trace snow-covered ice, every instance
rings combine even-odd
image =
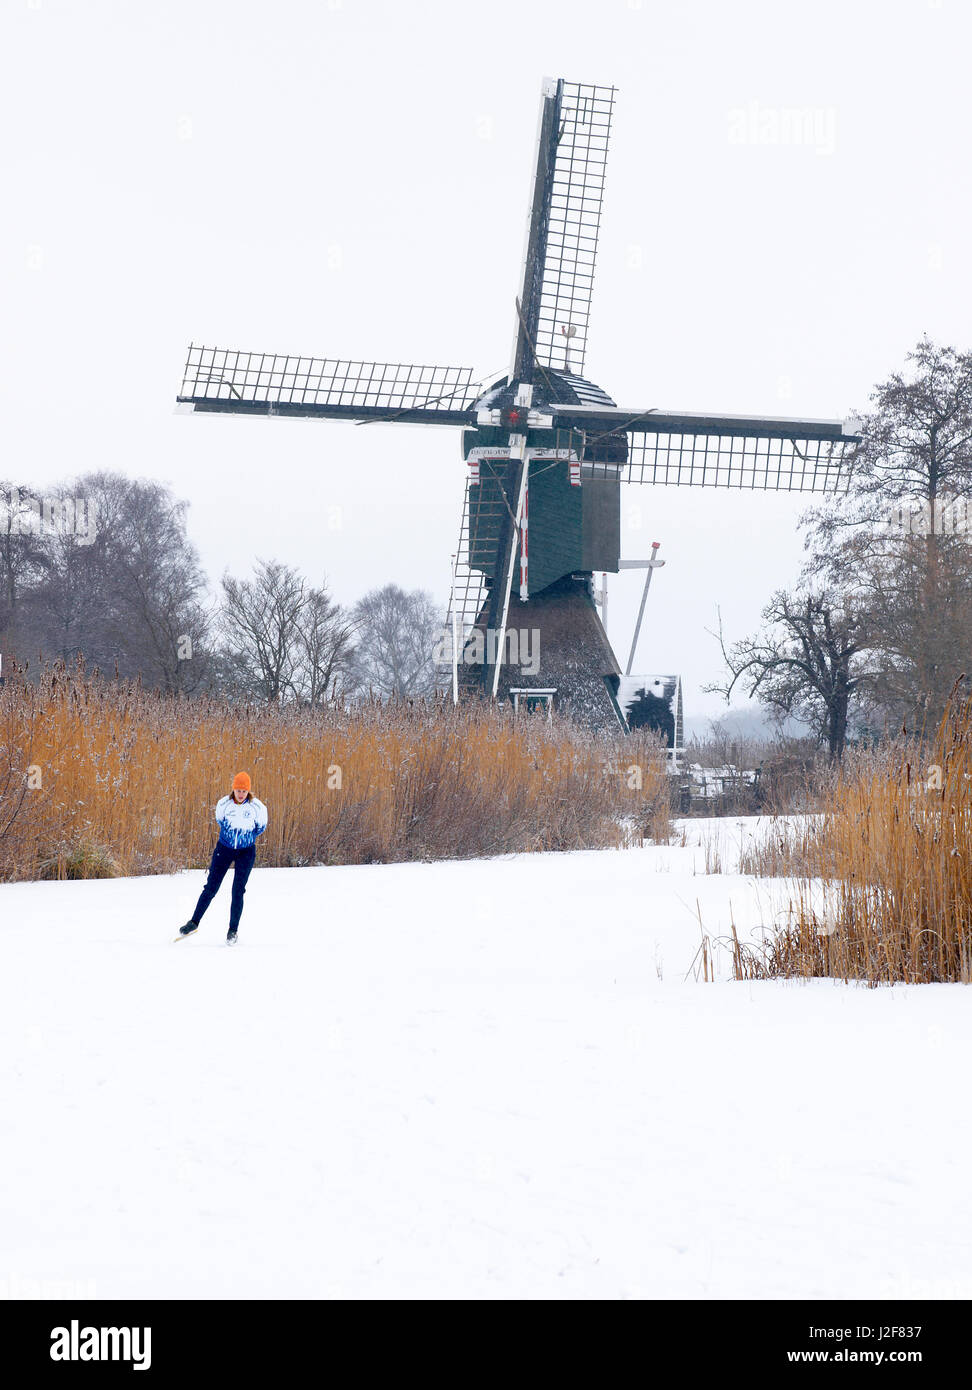
[[[433,864],[253,871],[236,951],[225,949],[228,883],[192,940],[171,941],[197,896],[203,875],[0,886],[0,1297],[63,1289],[99,1297],[388,1297],[741,1298],[972,1297],[972,1227],[965,1181],[972,1123],[966,1100],[972,997],[962,985],[870,989],[831,982],[701,983],[689,972],[703,925],[710,934],[771,920],[774,884],[703,871],[716,835],[726,865],[753,823],[690,822],[688,846]]]

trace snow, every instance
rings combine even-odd
[[[972,1218],[962,1196],[972,1123],[964,1098],[972,1019],[963,986],[859,987],[829,982],[697,983],[690,970],[701,934],[770,921],[783,886],[703,871],[715,843],[728,868],[757,821],[687,822],[687,846],[451,863],[253,871],[236,950],[226,950],[227,885],[194,939],[171,941],[195,900],[203,875],[0,886],[0,1297],[53,1288],[97,1297],[742,1298],[969,1297]]]

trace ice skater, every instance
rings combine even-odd
[[[203,915],[217,892],[230,865],[234,864],[234,871],[227,945],[236,944],[246,884],[255,860],[255,841],[267,829],[268,813],[264,804],[252,796],[250,776],[242,771],[233,778],[231,794],[220,799],[215,808],[215,818],[219,826],[219,838],[214,850],[206,881],[191,918],[180,930],[180,938],[188,936],[197,930]]]

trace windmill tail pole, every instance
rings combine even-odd
[[[654,569],[659,567],[662,562],[658,562],[656,558],[660,543],[653,541],[651,558],[646,568],[646,578],[625,674],[630,676],[643,619],[647,597]]]

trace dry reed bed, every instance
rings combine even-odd
[[[823,976],[861,980],[873,985],[896,982],[970,982],[972,968],[972,700],[954,698],[934,739],[901,741],[881,752],[848,758],[832,787],[823,816],[773,830],[763,847],[750,856],[748,871],[793,878],[793,905],[789,920],[762,952],[750,953],[749,970],[758,955],[763,976]]]
[[[261,863],[272,865],[382,862],[479,856],[519,851],[609,847],[667,830],[667,789],[662,753],[653,738],[595,740],[562,721],[520,717],[493,706],[370,704],[350,710],[334,706],[317,711],[229,705],[212,699],[184,700],[59,669],[46,671],[36,686],[13,677],[0,692],[0,879],[85,877],[165,872],[207,864],[215,836],[212,807],[241,767],[251,773],[254,791],[270,808],[269,828],[261,843]]]

